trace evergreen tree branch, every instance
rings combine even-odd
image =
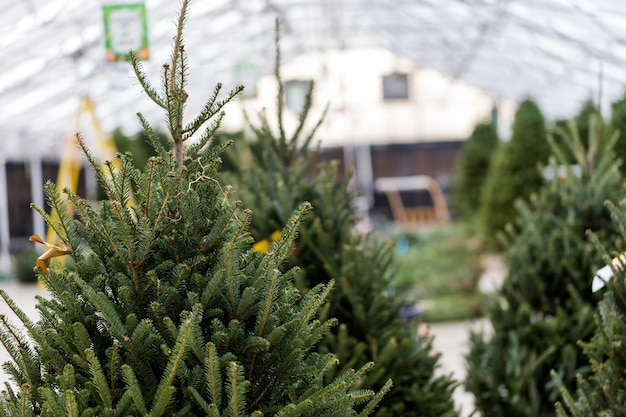
[[[79,277],[75,275],[71,275],[74,281],[82,290],[85,296],[101,314],[101,318],[114,338],[122,344],[128,351],[134,360],[135,365],[138,367],[144,382],[154,381],[148,366],[143,359],[137,352],[135,348],[131,343],[125,327],[120,316],[116,310],[116,306],[108,299],[104,293],[94,291],[94,289]]]
[[[143,415],[148,415],[148,412],[140,385],[132,367],[126,364],[121,366],[121,370],[127,387],[127,391],[132,399],[133,403],[139,412]]]
[[[205,364],[205,379],[207,383],[209,397],[208,399],[215,408],[220,409],[222,402],[222,381],[220,369],[220,361],[214,344],[210,342],[206,346],[207,354],[207,360]]]
[[[66,416],[67,411],[63,405],[60,401],[62,397],[58,393],[53,391],[49,388],[45,388],[41,390],[41,394],[45,403],[44,406],[47,412],[54,416]]]
[[[167,153],[167,151],[162,144],[157,132],[152,128],[150,124],[141,113],[137,113],[137,116],[143,129],[146,133],[151,144],[153,148],[161,158],[164,158]],[[165,105],[163,107],[165,110]]]
[[[203,136],[198,145],[200,149],[205,146],[209,139],[213,138],[213,134],[221,124],[221,121],[224,116],[223,107],[231,101],[243,90],[243,86],[236,87],[229,91],[225,98],[220,100],[217,100],[218,95],[222,87],[222,85],[218,83],[213,93],[213,95],[200,111],[198,115],[191,122],[186,125],[184,130],[185,136],[185,140],[191,137],[207,122],[217,115],[217,119]]]
[[[72,389],[66,389],[65,392],[66,412],[66,416],[71,417],[79,417],[78,412],[78,407],[75,395]]]
[[[228,382],[226,386],[226,391],[230,399],[228,405],[228,416],[237,417],[245,417],[245,399],[246,385],[243,374],[243,369],[235,362],[230,362],[228,369]]]
[[[217,114],[217,115],[206,128],[202,134],[195,143],[190,144],[187,149],[188,156],[192,157],[196,157],[201,153],[214,137],[218,130],[221,126],[222,121],[226,113],[222,111]]]
[[[307,135],[305,139],[300,145],[301,152],[305,151],[309,148],[310,144],[317,133],[317,132],[325,120],[330,107],[330,103],[327,103],[323,110],[321,115],[315,125],[311,129]]]
[[[165,413],[175,390],[173,383],[180,367],[187,353],[189,343],[193,335],[193,330],[192,321],[198,319],[193,315],[181,324],[181,328],[178,334],[177,341],[170,355],[170,358],[164,372],[163,376],[155,393],[155,400],[151,408],[150,416],[160,416]]]
[[[287,142],[283,119],[284,97],[284,88],[280,71],[281,54],[280,51],[280,23],[278,17],[275,21],[275,78],[277,81],[277,87],[278,91],[277,96],[277,117],[279,133],[278,143],[281,154],[285,154],[287,147]]]
[[[166,109],[166,105],[165,98],[160,96],[158,92],[153,88],[151,84],[148,80],[144,71],[143,70],[142,65],[135,51],[130,51],[130,61],[135,74],[142,87],[143,90],[148,96],[153,101],[161,108]],[[139,119],[143,119],[141,115]]]
[[[311,82],[308,89],[307,93],[305,94],[305,98],[302,112],[298,115],[298,123],[295,128],[293,133],[291,139],[288,141],[294,152],[298,147],[298,140],[301,133],[303,129],[309,114],[312,104],[312,99],[315,85],[314,82]],[[308,143],[304,143],[302,148],[308,148]],[[291,160],[297,155],[293,154],[289,155]],[[310,135],[311,138],[314,135]]]
[[[383,398],[392,388],[393,384],[391,379],[388,379],[384,385],[369,401],[366,407],[359,413],[359,417],[365,417],[371,415],[376,407],[380,404]]]
[[[72,217],[69,213],[67,203],[58,191],[56,185],[48,180],[44,185],[44,190],[48,198],[48,202],[51,208],[51,214],[49,214],[42,208],[34,204],[30,206],[42,216],[48,225],[56,234],[68,247],[68,253],[74,257],[77,253],[79,241],[76,237],[75,230],[71,227]],[[69,193],[68,188],[63,192]]]
[[[273,272],[272,277],[269,283],[266,291],[264,291],[263,300],[264,300],[262,309],[259,315],[255,333],[259,336],[264,336],[265,332],[265,326],[267,322],[271,309],[274,304],[274,295],[277,290],[277,286],[280,273],[276,268]],[[254,364],[254,360],[253,358],[252,364]]]
[[[115,185],[111,176],[105,174],[101,163],[95,157],[87,146],[83,138],[79,135],[77,135],[77,140],[83,154],[86,158],[94,173],[98,182],[102,187],[107,197],[111,199],[116,199]]]
[[[5,315],[0,315],[0,325],[1,329],[0,336],[0,341],[9,355],[18,366],[19,374],[13,373],[13,377],[18,385],[28,384],[31,387],[36,387],[41,380],[41,376],[39,367],[39,363],[36,359],[28,340],[17,329],[13,324],[9,322]]]

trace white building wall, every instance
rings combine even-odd
[[[329,104],[329,112],[317,136],[324,146],[333,146],[451,140],[462,140],[468,138],[477,122],[489,121],[496,99],[469,85],[446,76],[434,70],[416,67],[411,61],[397,57],[384,49],[355,49],[351,50],[334,50],[307,54],[285,63],[281,69],[283,81],[313,79],[316,83],[316,92],[310,122],[315,123],[325,106]],[[273,76],[264,76],[258,81],[257,98],[239,101],[252,116],[261,108],[265,107],[269,115],[275,114],[276,88]],[[382,100],[382,77],[394,72],[409,73],[409,100]],[[515,107],[512,102],[498,100],[500,133],[503,138],[507,136]],[[244,124],[241,112],[231,108],[226,119],[226,127],[233,129],[241,128]],[[288,128],[296,123],[297,115],[287,110],[285,121]]]

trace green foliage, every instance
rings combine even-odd
[[[589,138],[590,121],[593,115],[599,112],[598,106],[591,100],[586,100],[574,120],[575,122],[577,131],[580,138]],[[562,132],[568,132],[570,121],[568,120],[557,120],[554,127],[551,131],[550,134],[555,142],[560,145],[566,140],[563,136]],[[576,162],[572,154],[569,163],[573,164]]]
[[[285,267],[299,266],[301,272],[296,282],[303,293],[334,279],[338,285],[325,306],[324,317],[336,317],[341,325],[324,338],[319,348],[319,353],[335,352],[340,362],[339,372],[347,368],[359,367],[371,361],[375,363],[373,370],[361,381],[362,387],[378,391],[390,377],[394,382],[394,388],[383,399],[375,416],[448,416],[454,414],[451,392],[455,385],[450,379],[433,375],[438,357],[431,352],[431,341],[428,336],[418,339],[414,328],[399,319],[400,300],[389,296],[388,291],[392,285],[394,248],[391,242],[354,234],[354,228],[357,218],[353,205],[355,195],[348,190],[348,182],[338,181],[338,165],[334,162],[319,165],[314,162],[317,150],[312,144],[315,133],[321,122],[307,123],[311,105],[312,89],[307,96],[306,104],[293,134],[288,135],[283,124],[283,94],[280,73],[280,57],[277,40],[276,80],[278,84],[277,121],[273,126],[265,113],[259,114],[260,123],[249,123],[256,139],[247,147],[232,153],[230,157],[241,162],[230,164],[235,168],[230,179],[236,185],[237,195],[253,212],[251,230],[259,249],[287,221],[289,213],[303,201],[309,201],[314,208],[302,225],[299,238]]]
[[[619,138],[615,148],[615,152],[618,158],[623,161],[626,160],[626,92],[623,97],[612,103],[611,107],[612,113],[610,126],[614,131],[619,133]],[[626,164],[622,164],[621,168],[623,174],[626,169]]]
[[[612,268],[613,277],[607,284],[595,315],[596,329],[591,340],[582,344],[584,353],[591,369],[589,373],[578,374],[576,388],[566,384],[558,374],[553,374],[554,380],[561,392],[561,398],[556,407],[558,417],[609,416],[626,415],[626,379],[624,373],[624,363],[626,363],[626,351],[620,347],[626,343],[626,275],[623,260],[616,262]],[[621,230],[620,239],[610,240],[597,237],[595,243],[605,251],[604,262],[611,264],[610,252],[616,257],[623,252],[626,235],[626,207],[623,201],[607,203]]]
[[[590,99],[585,101],[578,114],[575,119],[575,123],[578,131],[579,137],[583,138],[587,138],[591,134],[590,129],[592,128],[591,124],[591,120],[593,120],[594,115],[599,113],[600,111],[599,107]]]
[[[554,145],[550,166],[553,173],[565,167],[565,176],[555,175],[528,200],[518,203],[519,217],[515,226],[508,228],[505,239],[507,276],[497,295],[488,305],[487,312],[493,328],[493,334],[472,333],[470,340],[466,388],[474,394],[476,407],[484,416],[554,416],[554,404],[559,394],[549,373],[553,370],[568,388],[575,384],[576,374],[588,372],[588,366],[578,345],[579,341],[590,338],[594,329],[593,316],[598,299],[591,291],[590,280],[599,266],[598,251],[586,236],[589,231],[610,242],[617,237],[617,228],[604,204],[607,199],[618,198],[623,192],[622,179],[612,153],[616,137],[607,135],[600,118],[595,116],[591,119],[589,140],[583,144],[574,123],[562,136],[565,141],[562,147]],[[573,159],[577,162],[577,171],[568,163]]]
[[[165,110],[174,151],[164,149],[146,119],[138,115],[157,153],[141,172],[134,167],[130,153],[120,157],[119,169],[110,163],[103,169],[80,140],[81,147],[107,196],[97,208],[68,189],[64,191],[78,218],[70,213],[61,192],[52,182],[45,185],[46,196],[59,217],[52,217],[41,207],[36,208],[62,240],[75,268],[41,270],[41,277],[51,297],[38,299],[39,321],[32,321],[3,290],[0,295],[23,323],[26,332],[21,332],[4,316],[0,316],[0,340],[13,360],[3,365],[12,380],[1,393],[0,412],[1,416],[334,416],[364,416],[370,414],[390,385],[383,386],[377,393],[359,386],[371,364],[339,373],[330,382],[325,379],[336,365],[335,355],[315,352],[316,344],[336,321],[319,317],[334,283],[319,285],[302,294],[292,284],[296,269],[281,270],[296,237],[298,224],[310,206],[303,202],[289,218],[281,236],[265,254],[250,251],[249,210],[240,210],[218,180],[219,150],[204,151],[223,115],[222,109],[241,89],[230,91],[224,99],[218,99],[219,85],[196,120],[184,123],[186,59],[181,37],[188,1],[183,1],[171,65],[164,66],[162,91],[154,90],[133,55],[133,67],[148,96]],[[200,139],[192,144],[184,143],[193,136]],[[129,205],[132,193],[136,205]]]
[[[532,192],[536,192],[543,182],[542,176],[538,168],[538,164],[547,162],[550,152],[550,148],[546,139],[546,130],[543,116],[537,105],[532,100],[526,100],[520,104],[515,116],[511,139],[501,144],[493,156],[493,160],[481,196],[481,203],[480,220],[487,243],[494,247],[498,246],[498,236],[509,222],[515,226],[518,213],[514,204],[516,200],[528,198]]]
[[[480,198],[483,186],[485,182],[492,159],[493,152],[495,151],[499,143],[499,139],[495,130],[491,124],[481,123],[476,125],[470,137],[464,144],[461,150],[456,171],[457,178],[454,190],[454,205],[461,217],[467,220],[472,218],[478,215],[480,208]]]
[[[395,237],[399,253],[396,257],[397,271],[394,277],[394,286],[400,296],[407,297],[420,298],[420,305],[424,313],[424,319],[430,323],[434,322],[469,319],[482,315],[483,297],[478,287],[481,272],[480,257],[482,249],[482,241],[470,232],[464,223],[452,223],[403,233]]]

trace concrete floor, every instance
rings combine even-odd
[[[433,350],[441,354],[439,373],[446,375],[452,375],[456,381],[463,382],[465,377],[467,368],[465,361],[465,357],[469,350],[469,335],[471,331],[484,332],[488,335],[491,330],[491,323],[486,319],[435,324],[429,326],[430,332],[433,336]],[[495,254],[484,254],[480,260],[483,271],[479,283],[479,289],[484,293],[492,293],[497,291],[505,277],[506,267],[502,256]],[[455,402],[460,412],[460,417],[468,417],[473,410],[473,396],[464,390],[463,386],[459,386],[454,393]]]
[[[490,331],[490,322],[484,319],[470,321],[454,322],[435,324],[429,326],[430,333],[433,337],[433,351],[440,354],[439,367],[436,372],[442,375],[451,375],[457,381],[462,383],[466,374],[465,356],[469,349],[469,335],[472,330],[479,332],[483,331],[487,333]],[[465,391],[462,385],[455,390],[453,395],[460,417],[466,417],[470,415],[473,410],[474,403],[472,394]]]

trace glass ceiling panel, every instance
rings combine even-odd
[[[193,76],[190,87],[210,91],[216,82],[224,82],[226,89],[234,86],[233,67],[241,61],[253,62],[265,73],[271,72],[273,63],[273,27],[276,16],[283,22],[282,45],[284,62],[308,51],[368,46],[384,47],[424,68],[432,68],[481,88],[495,98],[523,99],[529,96],[535,98],[548,118],[571,117],[588,97],[597,97],[602,90],[603,107],[623,95],[626,84],[626,1],[612,0],[243,0],[197,1],[191,3],[186,36]],[[72,128],[73,106],[77,106],[80,96],[88,93],[95,101],[105,129],[136,127],[135,111],[142,111],[150,120],[161,120],[162,116],[139,90],[136,82],[125,81],[129,87],[123,90],[109,88],[113,70],[104,60],[101,2],[86,2],[82,0],[0,0],[0,55],[0,129],[5,137],[48,144],[63,140]],[[150,79],[158,82],[162,63],[168,61],[178,3],[165,0],[147,0],[151,59],[143,64]],[[193,100],[189,107],[200,106]]]

